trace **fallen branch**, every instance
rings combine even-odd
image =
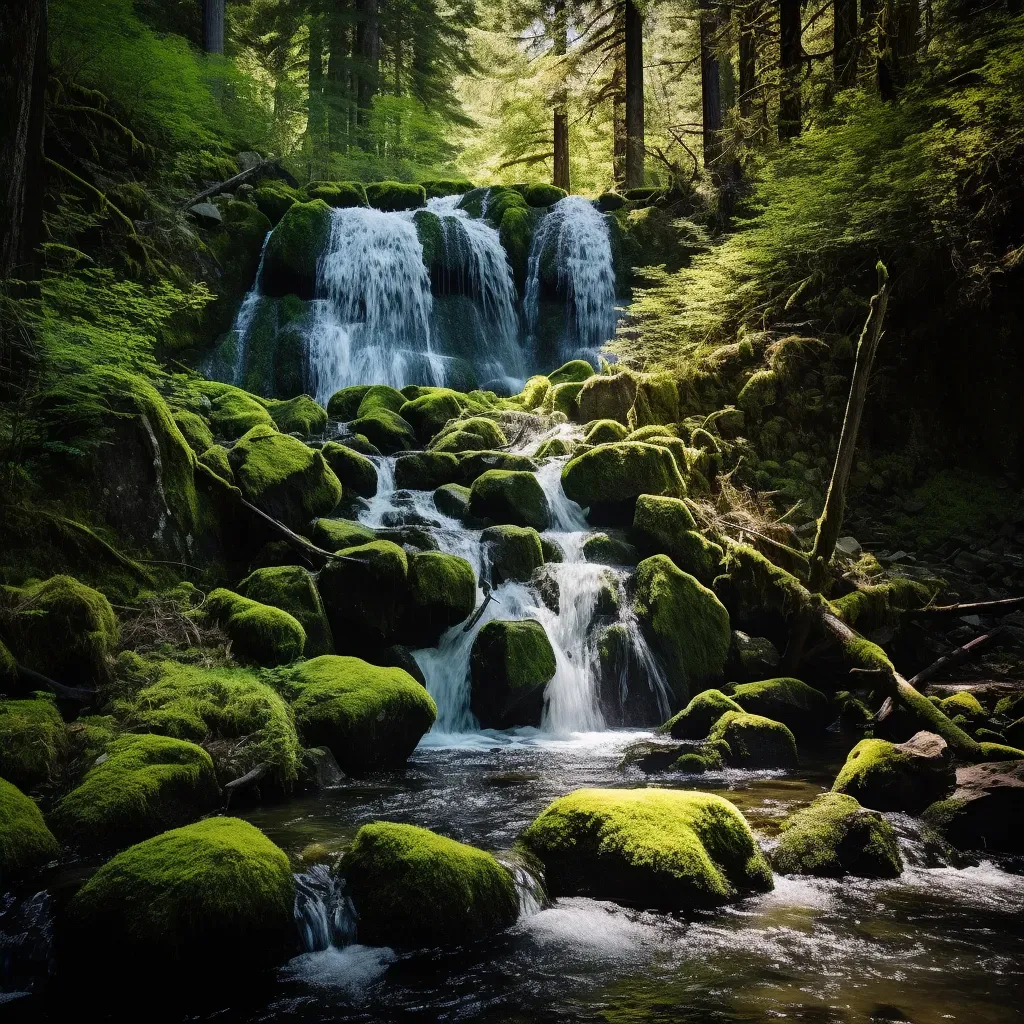
[[[257,782],[267,774],[270,766],[266,763],[261,763],[244,775],[224,785],[225,797],[225,811],[229,808],[231,798],[235,791],[239,790],[250,784]]]
[[[88,704],[92,702],[95,697],[95,691],[83,688],[69,687],[16,662],[16,672],[22,681],[37,688],[41,687],[49,690],[55,694],[58,698],[79,703]]]
[[[996,629],[991,632],[978,637],[961,646],[956,648],[919,672],[907,682],[911,685],[916,687],[932,678],[945,668],[969,659],[1000,636],[1002,629]]]
[[[463,628],[463,633],[468,633],[479,620],[482,616],[485,610],[491,601],[495,599],[492,590],[488,590],[484,600],[477,609],[473,615]]]
[[[234,188],[265,172],[268,168],[277,166],[277,161],[271,160],[263,160],[260,164],[241,172],[225,181],[214,184],[182,204],[178,208],[179,212],[185,211],[213,194]]]
[[[964,603],[939,606],[932,606],[911,610],[905,613],[910,617],[952,614],[973,614],[1002,611],[1024,606],[1024,596],[1011,598],[988,601]]]

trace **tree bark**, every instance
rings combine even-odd
[[[36,280],[39,275],[38,246],[41,238],[45,169],[43,150],[45,91],[48,71],[47,52],[47,0],[8,0],[0,9],[0,158],[4,176],[2,204],[0,208],[0,279]]]
[[[205,53],[222,55],[224,51],[225,0],[203,0],[203,49]]]
[[[834,0],[833,13],[833,75],[836,86],[841,89],[850,87],[856,83],[857,67],[858,13],[856,0]]]
[[[625,173],[626,135],[625,110],[625,67],[623,34],[625,29],[621,22],[617,27],[616,34],[612,98],[613,146],[612,161],[613,179],[617,186],[624,181]]]
[[[643,29],[643,17],[633,0],[625,0],[625,83],[626,97],[625,106],[626,129],[625,184],[628,189],[642,187],[644,183],[644,120]]]
[[[720,73],[716,39],[720,26],[719,10],[714,7],[702,7],[700,11],[700,59],[703,133],[703,154],[705,169],[714,171],[722,152],[721,132],[723,123],[722,110]]]
[[[323,176],[326,165],[326,150],[328,146],[328,122],[329,114],[325,104],[323,62],[323,23],[319,12],[313,12],[310,17],[308,47],[308,75],[309,85],[307,133],[310,145],[310,159],[308,169],[308,180],[317,180]]]
[[[364,126],[367,124],[379,86],[380,42],[379,0],[362,0],[361,7],[363,17],[360,35],[359,57],[361,66],[358,83],[357,101],[359,112],[359,123]]]
[[[780,60],[781,80],[778,137],[782,141],[798,136],[802,129],[800,77],[802,52],[802,22],[800,0],[780,0]]]
[[[325,122],[328,150],[332,152],[347,152],[350,130],[350,118],[349,105],[350,35],[344,17],[335,4],[331,6],[327,28],[327,42],[328,60],[324,85],[325,97],[330,101],[325,104]],[[312,33],[309,41],[312,47]]]
[[[560,85],[554,98],[553,111],[553,185],[570,192],[570,173],[568,127],[567,94],[564,85]],[[556,0],[554,8],[553,33],[553,55],[564,56],[567,50],[568,24],[564,0]]]

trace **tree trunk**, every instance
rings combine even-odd
[[[570,175],[567,100],[567,95],[564,85],[560,85],[553,99],[553,184],[567,192],[570,192]],[[556,0],[554,9],[553,32],[553,55],[564,56],[567,50],[568,25],[564,0]]]
[[[908,81],[912,63],[911,59],[917,50],[919,41],[920,15],[918,0],[886,0],[879,21],[879,32],[877,68],[878,87],[883,98],[889,100],[894,99],[898,91]]]
[[[802,129],[801,110],[800,78],[802,51],[802,25],[800,0],[780,0],[780,56],[781,84],[778,135],[782,141],[799,135]]]
[[[753,111],[754,91],[756,87],[756,53],[753,23],[756,13],[753,2],[740,6],[738,16],[739,25],[738,62],[739,80],[738,87],[739,93],[738,104],[740,116],[747,119],[752,116]]]
[[[855,85],[857,73],[857,55],[858,17],[856,0],[834,0],[833,17],[833,75],[836,86],[841,89]]]
[[[614,182],[618,185],[624,181],[625,173],[626,134],[625,111],[625,71],[624,48],[622,37],[622,25],[617,28],[617,39],[615,45],[615,60],[613,74],[612,108],[613,138],[612,168]]]
[[[224,51],[225,0],[203,0],[203,49],[206,53],[223,55]]]
[[[326,150],[328,137],[328,116],[333,122],[333,110],[329,116],[325,102],[323,64],[323,23],[319,13],[312,13],[309,24],[308,61],[309,96],[307,130],[310,146],[310,161],[307,171],[309,180],[316,180],[322,177],[326,163]]]
[[[700,11],[700,57],[703,133],[703,155],[705,168],[713,171],[722,151],[721,131],[723,125],[719,60],[717,50],[717,36],[720,25],[719,11],[713,7],[703,7]]]
[[[328,125],[328,149],[332,152],[347,152],[350,132],[349,96],[350,50],[350,38],[346,21],[341,11],[334,6],[329,17],[327,36],[328,59],[325,84],[325,98],[329,98],[329,103],[325,103],[325,119]],[[310,46],[313,41],[311,28]]]
[[[8,0],[0,9],[0,97],[3,103],[0,118],[0,166],[4,173],[3,201],[0,211],[0,280],[12,277],[34,281],[39,275],[38,245],[41,237],[45,168],[43,157],[45,94],[48,70],[47,55],[47,0]]]
[[[625,169],[625,184],[628,189],[642,187],[644,183],[644,120],[643,29],[643,18],[633,0],[625,0],[625,82],[626,98],[625,102],[626,138]]]
[[[359,54],[361,67],[359,78],[357,102],[358,103],[360,124],[366,126],[379,86],[380,41],[379,7],[378,0],[362,0],[361,8],[363,15]]]

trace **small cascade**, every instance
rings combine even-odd
[[[356,912],[351,900],[344,892],[344,882],[325,865],[317,864],[304,873],[295,875],[296,894],[294,905],[294,916],[303,948],[307,952],[318,952],[336,946],[341,948],[356,942]]]
[[[539,324],[542,291],[549,272],[546,268],[548,261],[553,260],[558,293],[565,295],[568,323],[561,354],[565,359],[577,355],[593,355],[603,343],[614,337],[617,321],[614,265],[608,226],[604,217],[589,200],[579,196],[568,196],[556,203],[542,222],[534,237],[529,258],[525,302],[525,315],[531,336],[536,336]]]

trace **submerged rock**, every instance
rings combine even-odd
[[[534,620],[511,621],[491,620],[481,628],[474,642],[471,655],[471,708],[483,728],[504,728],[540,725],[544,688],[556,671],[556,663],[553,649],[542,624]]]
[[[342,865],[358,916],[358,938],[361,943],[403,948],[466,943],[511,926],[518,918],[519,906],[517,891],[512,874],[489,853],[408,824],[377,822],[361,827]]]
[[[42,866],[59,855],[59,847],[57,841],[47,827],[42,815],[34,801],[5,779],[0,778],[0,884],[5,886],[10,880]]]
[[[628,790],[580,789],[555,801],[523,832],[522,842],[544,863],[548,888],[553,896],[583,895],[665,910],[717,906],[731,901],[748,891],[762,892],[772,889],[772,873],[742,815],[731,802],[708,793],[656,789]]]
[[[956,772],[956,788],[952,795],[929,806],[924,815],[926,821],[958,848],[1024,853],[1024,829],[1020,826],[1024,818],[1024,759],[991,763],[984,763],[961,767]]]
[[[728,711],[716,722],[709,735],[712,741],[722,741],[729,746],[725,758],[731,766],[747,769],[774,768],[795,768],[798,762],[796,742],[792,733],[784,724],[764,717],[743,712]]]

